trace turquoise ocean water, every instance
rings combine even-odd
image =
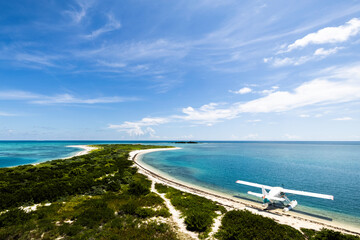
[[[334,195],[335,201],[298,196],[289,196],[290,199],[295,199],[300,203],[296,210],[303,213],[335,221],[345,222],[360,227],[360,142],[204,142],[199,144],[176,144],[182,150],[155,152],[144,155],[142,161],[172,176],[181,180],[235,196],[252,198],[245,193],[249,191],[262,192],[258,189],[244,186],[234,183],[239,179],[274,186],[282,186],[286,188]],[[69,156],[81,150],[79,149],[65,147],[71,145],[114,143],[137,143],[163,145],[175,145],[168,142],[130,142],[68,141],[0,141],[0,167],[7,167],[25,164],[30,164]]]

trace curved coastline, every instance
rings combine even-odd
[[[89,145],[70,145],[65,147],[70,147],[83,149],[82,151],[78,152],[77,152],[74,154],[68,157],[62,158],[63,159],[67,159],[77,156],[85,155],[89,153],[94,150],[98,149],[98,147],[94,147]]]
[[[325,227],[330,229],[360,236],[360,228],[354,226],[350,226],[345,223],[339,222],[331,222],[317,218],[303,215],[295,212],[291,212],[283,213],[281,210],[277,209],[269,211],[264,211],[261,206],[261,204],[257,204],[246,200],[236,198],[230,195],[186,182],[175,178],[143,162],[141,157],[145,154],[157,151],[174,150],[181,149],[177,147],[175,148],[165,148],[142,150],[133,151],[129,153],[129,159],[134,161],[135,164],[141,173],[149,177],[150,180],[170,186],[185,192],[187,192],[207,198],[220,204],[229,209],[235,209],[248,210],[256,214],[271,218],[280,223],[283,224],[289,225],[297,229],[304,228],[308,228],[318,230]]]
[[[68,145],[70,146],[65,146],[68,147],[78,148],[82,149],[81,151],[77,152],[76,152],[70,156],[62,158],[59,158],[62,160],[69,159],[73,157],[85,155],[89,153],[94,150],[98,149],[98,147],[94,147],[87,145]],[[38,165],[46,161],[41,161],[43,162],[38,162],[30,165]],[[58,160],[56,159],[51,159],[54,160]],[[47,161],[51,161],[52,160],[47,160]],[[16,167],[15,165],[14,167]]]

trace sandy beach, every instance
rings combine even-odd
[[[291,211],[284,213],[281,209],[267,210],[263,210],[261,203],[257,203],[243,199],[240,199],[230,195],[195,185],[176,179],[171,176],[160,171],[148,165],[141,161],[143,155],[151,152],[160,151],[176,150],[181,148],[161,148],[159,149],[139,150],[130,152],[129,157],[135,163],[139,170],[139,172],[145,175],[154,182],[161,183],[173,187],[182,191],[187,192],[201,196],[214,201],[224,206],[229,210],[235,209],[248,210],[255,214],[257,214],[274,219],[276,221],[281,224],[285,224],[293,227],[297,229],[304,228],[319,230],[322,228],[326,228],[350,234],[359,235],[360,237],[360,227],[350,226],[344,223],[326,220],[319,218],[309,216]]]
[[[99,149],[96,147],[94,147],[86,145],[70,145],[66,147],[80,148],[83,149],[82,151],[78,152],[75,154],[71,156],[64,158],[61,159],[67,159],[77,156],[79,156],[87,154],[93,150]]]

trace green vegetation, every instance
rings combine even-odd
[[[352,235],[344,234],[327,229],[322,229],[321,231],[317,231],[309,229],[301,229],[301,232],[287,225],[284,225],[277,223],[272,219],[253,214],[248,211],[242,211],[234,210],[226,213],[222,220],[222,224],[218,233],[214,236],[221,240],[230,240],[255,239],[260,240],[264,239],[277,240],[290,239],[329,240],[360,240],[360,238]]]
[[[166,197],[170,200],[172,204],[176,209],[180,210],[185,218],[185,223],[188,230],[197,232],[202,233],[199,237],[206,238],[211,229],[211,226],[213,222],[213,219],[219,215],[217,212],[218,211],[225,214],[226,210],[224,207],[218,205],[214,202],[205,198],[188,193],[185,193],[170,187],[157,183],[155,186],[159,193],[166,193]]]
[[[342,233],[327,229],[321,229],[321,231],[317,231],[310,229],[301,228],[301,230],[304,234],[306,238],[306,239],[313,240],[360,240],[360,238],[356,236],[346,234],[342,234]]]
[[[222,225],[219,231],[216,235],[216,237],[222,240],[239,239],[271,239],[305,239],[301,232],[291,227],[286,225],[282,225],[277,223],[272,219],[253,214],[248,211],[230,211],[225,214],[222,220]]]
[[[0,169],[0,206],[3,211],[0,215],[0,239],[54,239],[61,236],[65,239],[119,239],[119,235],[123,239],[177,239],[176,234],[169,225],[149,219],[153,217],[169,217],[170,213],[163,202],[163,199],[156,194],[150,192],[151,182],[142,175],[138,174],[136,169],[131,167],[132,162],[128,160],[128,151],[140,149],[156,148],[157,146],[123,145],[101,145],[101,149],[84,156],[75,157],[71,159],[51,161],[34,166],[30,165]],[[35,211],[27,213],[17,207],[46,202],[51,202],[51,206],[41,206]]]

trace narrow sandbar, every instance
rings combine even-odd
[[[71,156],[63,158],[61,159],[67,159],[77,156],[85,155],[94,150],[98,149],[98,147],[95,147],[87,145],[70,145],[66,147],[80,148],[83,149],[82,151],[78,152]]]

